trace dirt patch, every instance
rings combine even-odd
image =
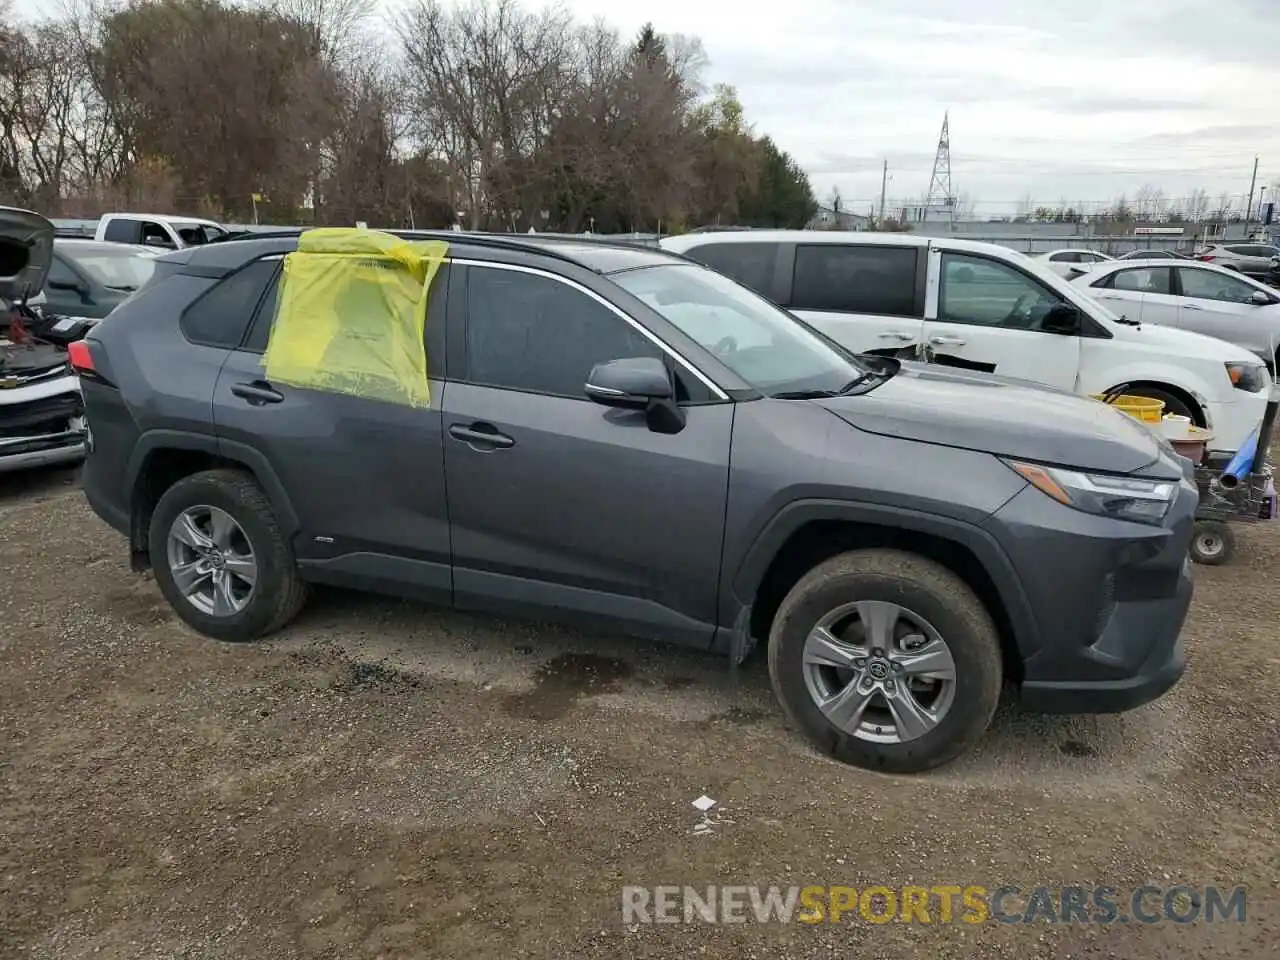
[[[733,672],[720,658],[630,640],[456,613],[337,592],[323,595],[294,626],[264,644],[232,645],[203,640],[169,617],[154,584],[129,572],[124,542],[92,517],[75,488],[58,483],[0,496],[0,569],[13,570],[0,606],[0,957],[257,958],[761,958],[788,960],[840,957],[1054,960],[1275,958],[1280,940],[1280,763],[1279,525],[1241,530],[1238,560],[1223,568],[1197,568],[1186,679],[1163,701],[1117,717],[1037,717],[1005,704],[976,751],[932,775],[900,779],[849,769],[815,754],[779,714],[760,658]],[[622,886],[953,884],[1246,885],[1247,924],[867,924],[624,924],[620,910]],[[717,802],[707,815],[691,805],[703,793]]]

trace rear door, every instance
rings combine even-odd
[[[912,244],[799,243],[795,247],[789,294],[783,305],[846,348],[855,352],[913,359],[921,351],[927,266],[927,246]]]
[[[1020,378],[1072,391],[1076,389],[1080,357],[1079,337],[1045,332],[1040,327],[1049,309],[1064,300],[1038,278],[1007,261],[981,254],[935,249],[930,250],[930,289],[924,331],[927,359],[938,364]]]
[[[710,644],[715,624],[734,406],[674,368],[688,422],[677,434],[650,431],[642,412],[607,408],[587,400],[583,387],[594,364],[627,357],[671,358],[644,330],[593,292],[567,279],[524,266],[473,263],[467,266],[467,314],[461,326],[450,326],[450,369],[463,368],[444,398],[445,457],[457,605],[563,618],[587,615],[595,624],[606,620],[625,632],[677,638],[692,644]]]
[[[264,457],[287,493],[302,528],[294,544],[300,564],[313,579],[333,579],[446,602],[451,600],[450,546],[444,482],[441,407],[444,397],[444,324],[451,267],[446,263],[438,270],[428,297],[427,348],[432,406],[427,409],[269,382],[262,364],[277,300],[279,259],[275,257],[270,283],[259,303],[248,307],[254,323],[223,365],[215,393],[214,415],[219,437],[230,455],[246,448]]]
[[[1162,266],[1154,267],[1127,267],[1108,274],[1101,287],[1090,288],[1091,295],[1104,302],[1113,312],[1124,315],[1133,320],[1177,327],[1180,322],[1180,298],[1174,294],[1171,267]]]

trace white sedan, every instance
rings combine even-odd
[[[1061,249],[1041,254],[1031,258],[1040,262],[1061,276],[1072,279],[1092,270],[1099,264],[1112,262],[1114,258],[1095,250],[1087,249]]]
[[[1197,261],[1125,260],[1101,265],[1071,280],[1116,313],[1125,314],[1130,320],[1175,327],[1225,340],[1249,349],[1274,366],[1280,346],[1280,293],[1237,272]]]

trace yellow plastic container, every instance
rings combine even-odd
[[[1094,399],[1104,402],[1133,417],[1143,423],[1157,425],[1161,423],[1164,405],[1163,401],[1142,397],[1127,395],[1121,395],[1113,397],[1108,401],[1103,395],[1093,395]]]

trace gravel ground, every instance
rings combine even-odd
[[[721,661],[692,652],[336,592],[319,596],[294,626],[270,641],[241,648],[200,639],[177,622],[148,578],[130,573],[121,539],[92,515],[67,471],[0,479],[0,957],[762,957],[1273,958],[1280,955],[1280,847],[1278,843],[1280,606],[1271,582],[1280,547],[1276,528],[1245,528],[1232,566],[1198,569],[1187,678],[1163,701],[1119,717],[1042,718],[1003,708],[979,751],[923,778],[896,778],[845,768],[813,754],[775,709],[759,659],[734,674]],[[1246,885],[1247,923],[1123,925],[885,923],[625,925],[620,908],[623,885],[789,884],[1135,885]],[[718,800],[705,828],[690,801],[705,793]]]

